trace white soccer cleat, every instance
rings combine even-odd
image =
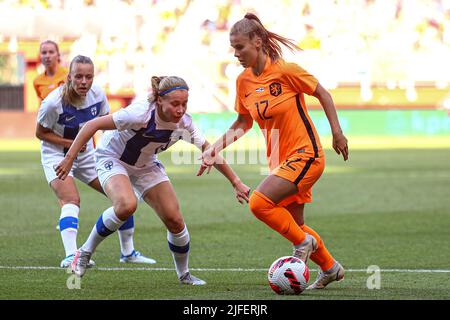
[[[180,284],[195,285],[206,285],[206,282],[190,274],[190,272],[187,272],[179,278],[179,280]]]
[[[156,260],[146,257],[139,252],[140,251],[133,250],[133,251],[130,255],[126,256],[122,255],[121,256],[119,261],[122,263],[134,263],[151,264],[155,264],[156,262]]]
[[[293,256],[302,260],[306,264],[311,254],[317,250],[318,245],[317,241],[314,237],[309,234],[306,234],[306,238],[303,242],[293,249]]]
[[[68,268],[71,264],[73,262],[74,254],[72,254],[66,257],[61,261],[60,266],[62,268]]]
[[[344,277],[345,271],[341,264],[339,262],[335,261],[333,267],[329,270],[325,272],[321,270],[320,270],[318,275],[314,283],[306,288],[308,289],[306,290],[317,289],[321,289],[325,288],[328,284],[334,281],[341,281]]]
[[[66,257],[61,261],[60,266],[62,268],[66,268],[70,267],[73,261],[75,254],[72,254]],[[95,262],[93,260],[89,260],[89,262],[87,266],[87,268],[91,268],[95,266]]]
[[[90,268],[89,264],[91,260],[90,259],[90,258],[92,254],[91,252],[83,251],[80,247],[76,252],[72,262],[71,265],[72,272],[78,276],[81,277],[85,274],[87,268]]]

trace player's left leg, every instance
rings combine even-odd
[[[81,277],[86,271],[87,263],[99,244],[110,235],[119,229],[125,222],[135,211],[137,207],[137,203],[129,177],[125,174],[116,172],[106,180],[104,190],[113,205],[102,213],[96,223],[93,227],[86,241],[76,252],[72,266],[72,271],[77,275]]]
[[[181,284],[204,285],[206,282],[190,274],[188,265],[190,248],[190,236],[187,227],[181,214],[178,201],[174,189],[169,181],[164,181],[147,190],[144,194],[143,198],[146,203],[151,206],[165,225],[167,229],[167,237],[169,248],[172,254],[176,269],[176,273]]]
[[[304,232],[295,222],[288,210],[282,206],[278,205],[281,200],[294,194],[298,191],[295,184],[281,177],[274,175],[268,175],[260,184],[250,197],[249,202],[249,207],[251,211],[256,217],[282,236],[288,240],[297,248],[303,252],[301,259],[305,262],[308,260],[309,256],[315,249],[315,240]]]
[[[123,263],[134,263],[153,264],[157,262],[155,260],[145,256],[139,251],[135,250],[133,238],[134,234],[134,216],[130,216],[126,222],[118,229],[118,234],[120,242],[121,251],[120,262]]]

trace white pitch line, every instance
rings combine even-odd
[[[195,271],[223,272],[265,272],[269,269],[253,268],[190,268],[190,270]],[[118,267],[94,267],[94,269],[102,271],[174,271],[174,268],[162,268],[136,267],[132,268]],[[393,273],[450,273],[450,269],[380,269],[380,272]],[[51,266],[0,266],[0,269],[15,270],[60,270],[63,268]],[[366,269],[346,269],[345,272],[368,272],[368,270]],[[310,271],[314,272],[318,271],[318,269],[310,269]],[[373,270],[370,270],[369,273],[373,273]]]

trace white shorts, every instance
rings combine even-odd
[[[116,158],[109,156],[96,153],[96,168],[99,180],[103,189],[104,189],[106,183],[110,177],[121,174],[128,176],[138,199],[141,200],[147,191],[158,184],[165,181],[169,181],[169,179],[162,164],[159,160],[154,160],[154,162],[141,168],[129,165]]]
[[[95,169],[95,160],[93,156],[89,157],[84,157],[80,160],[76,159],[73,163],[72,168],[68,175],[72,177],[76,176],[75,177],[86,184],[90,183],[97,178],[97,173]],[[58,179],[54,168],[65,158],[62,154],[60,155],[53,155],[50,157],[45,157],[48,159],[42,159],[42,163],[45,175],[49,185],[53,180]]]

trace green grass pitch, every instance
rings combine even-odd
[[[58,267],[64,253],[58,232],[55,228],[58,222],[59,210],[55,197],[46,183],[37,151],[0,152],[0,299],[158,299],[185,300],[218,299],[231,300],[386,299],[450,299],[450,148],[422,149],[387,149],[351,150],[350,160],[346,163],[330,150],[326,150],[327,162],[326,171],[314,188],[314,202],[306,207],[306,223],[318,231],[331,252],[347,270],[345,280],[320,291],[306,292],[299,296],[277,296],[267,284],[267,269],[276,258],[292,253],[288,242],[253,217],[247,207],[236,202],[230,185],[218,172],[212,172],[209,176],[195,177],[197,165],[172,165],[170,152],[160,156],[164,164],[178,195],[184,217],[191,235],[190,266],[193,273],[208,282],[205,287],[186,287],[178,284],[162,223],[145,203],[141,203],[135,215],[135,248],[158,261],[152,266],[119,264],[119,240],[115,234],[102,243],[93,257],[98,267],[88,271],[81,281],[81,290],[68,290],[67,283],[70,275]],[[102,211],[110,205],[107,199],[80,183],[81,206],[78,245],[82,244]],[[255,188],[262,179],[260,165],[233,165],[234,169],[250,187]],[[380,289],[368,289],[367,280],[372,275],[365,270],[372,265],[380,266]],[[316,278],[317,266],[310,262],[311,282]]]

